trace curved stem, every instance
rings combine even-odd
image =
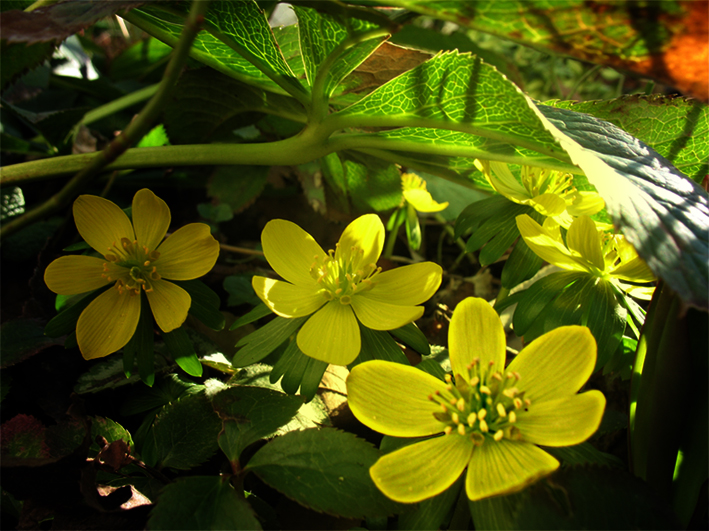
[[[144,135],[159,115],[164,104],[168,99],[186,61],[193,41],[199,31],[208,6],[208,1],[194,0],[189,15],[178,43],[168,64],[156,93],[136,119],[131,122],[121,134],[102,151],[89,158],[87,164],[56,194],[43,204],[6,224],[0,230],[0,237],[6,237],[28,224],[44,217],[66,206],[90,180],[124,153],[128,147]]]

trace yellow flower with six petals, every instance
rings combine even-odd
[[[498,315],[483,299],[469,298],[459,303],[450,322],[449,351],[454,378],[447,374],[446,383],[417,368],[380,360],[369,361],[354,367],[347,380],[349,406],[356,417],[372,429],[393,437],[432,437],[383,455],[370,469],[370,475],[380,490],[391,499],[404,503],[419,502],[447,490],[467,467],[466,492],[472,501],[492,496],[514,493],[555,470],[560,462],[536,445],[555,447],[579,444],[592,435],[599,426],[605,406],[605,399],[601,391],[593,390],[577,394],[592,373],[596,359],[596,342],[587,327],[563,326],[543,335],[529,345],[505,368],[506,349],[505,334]]]
[[[375,264],[381,255],[384,239],[384,227],[378,215],[369,214],[357,218],[347,226],[334,250],[325,252],[311,235],[292,222],[279,219],[268,221],[262,233],[262,244],[265,257],[271,266],[285,281],[256,276],[252,280],[253,288],[261,300],[277,315],[287,318],[310,316],[297,334],[297,346],[308,356],[333,364],[348,365],[358,356],[361,346],[359,323],[373,330],[394,330],[421,317],[424,309],[420,305],[435,293],[441,282],[442,268],[433,262],[413,264],[384,272]]]
[[[641,299],[650,300],[655,286],[647,287],[628,284],[621,281],[640,283],[654,282],[656,278],[650,269],[623,235],[611,234],[599,229],[595,222],[588,216],[581,216],[575,219],[568,229],[565,244],[562,239],[559,224],[547,217],[542,227],[527,214],[516,217],[517,226],[524,240],[533,252],[547,262],[567,270],[585,272],[609,282],[628,294]]]
[[[84,358],[91,359],[106,356],[125,346],[134,334],[140,317],[142,291],[146,295],[157,324],[163,332],[169,332],[179,327],[185,320],[191,304],[191,297],[185,290],[168,280],[192,280],[205,274],[215,265],[219,252],[219,243],[211,236],[209,227],[202,223],[193,223],[180,228],[164,241],[171,219],[169,207],[149,189],[142,189],[135,194],[132,204],[132,223],[124,212],[111,201],[92,195],[79,195],[72,208],[79,235],[103,257],[73,255],[61,257],[51,263],[45,271],[44,279],[49,289],[58,294],[73,295],[89,292],[113,283],[113,286],[93,300],[80,315],[76,328],[77,343]]]

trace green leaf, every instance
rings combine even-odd
[[[206,387],[187,380],[174,372],[159,379],[154,386],[148,388],[144,387],[140,387],[121,405],[120,414],[129,416],[142,413],[174,403],[185,396],[192,394],[197,394],[204,391]]]
[[[541,268],[544,262],[529,247],[526,243],[523,238],[519,238],[515,244],[513,249],[510,255],[506,261],[501,274],[501,283],[504,288],[511,289],[524,281],[532,278]],[[543,216],[535,211],[529,215],[539,223],[543,223]]]
[[[76,324],[80,315],[87,306],[97,297],[111,286],[107,285],[106,287],[95,290],[86,294],[82,297],[77,299],[75,303],[67,307],[47,323],[44,333],[49,337],[55,338],[63,336],[73,332],[76,328]]]
[[[573,465],[592,464],[623,468],[626,466],[617,456],[600,451],[588,442],[586,442],[572,446],[555,448],[549,447],[543,447],[544,450],[567,464]]]
[[[295,416],[304,402],[301,398],[261,387],[241,386],[236,386],[223,390],[213,397],[213,407],[222,419],[223,429],[219,436],[219,446],[231,462],[238,462],[239,457],[245,448],[257,441],[275,435],[279,428],[289,423]]]
[[[256,321],[261,318],[272,314],[271,310],[263,303],[260,303],[251,310],[239,318],[230,326],[230,330],[234,330],[242,326],[246,325]],[[226,287],[225,285],[225,290],[229,291]]]
[[[577,465],[561,468],[547,479],[541,480],[518,494],[490,498],[470,503],[470,509],[476,529],[677,529],[678,525],[667,501],[658,497],[648,484],[620,469]]]
[[[356,153],[349,153],[345,155],[338,154],[342,159],[342,172],[341,176],[353,205],[358,210],[373,210],[379,212],[400,206],[402,199],[401,177],[396,165],[387,163],[373,157]]]
[[[150,425],[141,449],[142,458],[149,466],[168,467],[183,470],[193,468],[211,457],[218,448],[217,437],[221,427],[220,418],[214,411],[209,400],[204,393],[188,395],[176,402],[162,408]]]
[[[5,221],[10,218],[23,214],[25,211],[25,199],[21,188],[17,187],[4,188],[0,193],[1,200],[0,207],[0,221]],[[3,151],[5,151],[5,147],[3,144]]]
[[[298,18],[298,27],[301,49],[305,66],[306,77],[311,87],[315,84],[317,77],[326,77],[321,86],[322,93],[317,95],[328,99],[340,82],[376,50],[386,37],[376,24],[366,22],[360,19],[319,12],[314,9],[297,6],[293,7]]]
[[[225,318],[219,309],[221,302],[220,297],[216,293],[200,280],[196,279],[184,281],[171,281],[186,290],[191,298],[191,305],[188,313],[213,330],[219,331],[223,329],[225,324]]]
[[[387,516],[400,511],[402,506],[385,497],[376,487],[369,476],[369,469],[379,457],[379,453],[371,444],[348,433],[332,429],[310,429],[308,430],[291,432],[275,439],[262,448],[252,457],[245,469],[253,472],[269,485],[304,506],[322,512],[348,518]]]
[[[189,375],[198,377],[202,375],[203,369],[192,343],[183,325],[180,327],[168,333],[163,332],[162,337],[169,352],[174,361]]]
[[[438,495],[408,507],[398,518],[398,530],[405,530],[441,529],[448,521],[455,504],[459,497],[465,481],[465,474],[461,474],[459,478],[447,489]]]
[[[243,493],[237,492],[230,484],[227,476],[194,476],[181,478],[165,487],[162,491],[148,521],[147,528],[151,530],[192,529],[213,529],[258,530],[262,528],[251,507],[244,497]]]
[[[201,68],[185,72],[180,78],[175,88],[175,92],[165,108],[165,125],[171,141],[178,144],[201,143],[211,141],[231,142],[242,141],[233,131],[256,122],[264,113],[273,114],[302,123],[306,121],[305,108],[294,99],[250,85],[210,68]],[[235,179],[234,168],[220,170],[231,173],[231,177]],[[238,204],[233,204],[236,211]]]
[[[538,280],[523,292],[515,294],[520,299],[513,317],[513,325],[516,336],[524,336],[532,325],[543,313],[548,304],[558,297],[561,291],[584,277],[586,273],[578,272],[560,272],[550,274]]]
[[[92,444],[90,448],[90,455],[95,456],[101,449],[96,442],[96,436],[102,436],[109,443],[120,440],[123,440],[128,446],[132,450],[134,446],[130,432],[118,423],[109,418],[96,416],[91,418],[91,432]]]
[[[379,359],[409,365],[408,360],[400,347],[388,332],[371,330],[359,323],[361,336],[361,349],[359,355],[349,366],[350,369],[358,364],[375,359]]]
[[[280,379],[281,388],[288,394],[295,394],[300,388],[300,394],[308,401],[313,400],[328,364],[305,355],[298,347],[296,340],[292,339],[288,344],[285,350],[274,366],[269,379],[273,384]]]
[[[254,291],[252,285],[251,280],[254,274],[242,274],[238,275],[231,275],[224,278],[223,285],[224,290],[228,293],[229,297],[227,302],[227,306],[238,306],[244,304],[252,305],[257,307],[262,303]],[[264,305],[265,310],[263,314],[256,319],[271,313],[270,310]],[[241,324],[247,324],[245,321]]]
[[[539,115],[547,129],[551,131],[571,157],[574,163],[578,164],[606,202],[606,209],[618,227],[656,275],[661,278],[675,291],[685,303],[704,309],[709,308],[709,270],[706,266],[709,261],[709,195],[698,185],[684,176],[665,159],[656,152],[615,126],[587,115],[539,105]]]
[[[308,91],[300,83],[283,56],[273,33],[262,11],[254,0],[224,1],[216,0],[211,2],[204,23],[206,31],[198,34],[194,42],[191,53],[192,57],[228,75],[270,90],[290,94],[304,101],[308,98]],[[125,18],[166,43],[174,47],[181,31],[189,4],[178,7],[177,17],[160,9],[159,5],[149,4],[128,14]]]
[[[430,345],[425,335],[416,325],[415,323],[410,323],[397,329],[392,330],[388,332],[401,342],[412,348],[420,354],[426,356],[431,354]]]
[[[709,108],[697,100],[660,94],[646,95],[632,94],[611,100],[582,102],[564,101],[545,102],[546,105],[588,114],[611,123],[644,142],[668,160],[679,170],[699,184],[709,171],[709,144],[705,141],[709,132]]]
[[[218,168],[210,179],[206,189],[209,196],[218,200],[220,204],[227,204],[234,213],[241,212],[253,203],[262,192],[267,182],[269,171],[269,166],[224,166]]]
[[[138,370],[141,379],[149,388],[153,385],[155,377],[155,361],[154,340],[153,317],[146,297],[141,297],[141,312],[136,331],[123,350],[123,364],[126,377],[130,377],[134,366],[134,362],[137,358]]]
[[[40,42],[32,44],[18,43],[10,45],[3,44],[0,50],[0,61],[3,66],[0,72],[0,89],[4,90],[12,82],[29,70],[38,66],[51,57],[56,47],[55,42]]]
[[[240,340],[235,346],[242,347],[234,356],[232,363],[235,367],[243,367],[259,361],[263,359],[280,345],[299,329],[309,316],[298,318],[288,319],[278,316],[271,321],[259,329]]]
[[[383,85],[354,104],[332,115],[335,123],[342,127],[348,126],[442,128],[462,132],[524,147],[552,157],[566,158],[552,135],[539,126],[539,121],[520,90],[492,67],[469,55],[451,52],[438,55]]]

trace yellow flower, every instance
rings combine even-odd
[[[376,264],[382,251],[384,238],[384,227],[378,215],[368,214],[355,219],[344,231],[335,249],[326,253],[311,235],[292,222],[278,219],[267,223],[262,234],[262,244],[265,257],[271,266],[286,282],[258,276],[253,277],[252,285],[259,298],[277,315],[287,318],[310,316],[297,334],[297,345],[303,353],[316,359],[339,365],[349,364],[358,356],[361,346],[359,323],[372,330],[392,330],[405,325],[421,317],[424,308],[419,305],[431,297],[440,285],[442,272],[441,267],[431,262],[418,263],[383,272]]]
[[[565,244],[561,236],[559,224],[547,217],[542,227],[528,215],[520,215],[516,219],[520,233],[531,250],[545,261],[566,270],[586,272],[611,283],[632,296],[643,299],[649,299],[655,287],[643,287],[624,283],[623,280],[635,283],[655,282],[655,276],[630,243],[621,235],[613,235],[600,230],[589,216],[581,216],[574,220],[568,229]]]
[[[439,212],[447,208],[449,202],[439,203],[435,201],[427,190],[427,186],[425,181],[415,174],[411,173],[404,173],[402,177],[403,195],[406,203],[418,212],[427,213]]]
[[[493,188],[499,193],[516,203],[532,206],[535,210],[544,215],[554,217],[562,226],[567,227],[571,224],[573,217],[581,215],[592,215],[600,211],[606,205],[598,193],[589,191],[577,191],[573,184],[573,178],[571,174],[532,166],[521,166],[521,183],[514,177],[507,164],[493,161],[476,161],[476,165],[481,169]]]
[[[184,226],[162,242],[172,220],[167,204],[146,188],[135,193],[132,205],[133,224],[122,210],[112,202],[97,196],[85,195],[79,196],[73,206],[73,213],[79,234],[102,258],[91,256],[64,256],[52,262],[45,272],[44,279],[49,289],[58,294],[69,295],[85,293],[113,283],[112,287],[100,295],[86,307],[78,319],[76,333],[78,346],[84,358],[91,359],[106,356],[125,346],[134,334],[139,320],[141,305],[140,298],[141,290],[145,293],[156,321],[162,332],[171,332],[185,321],[192,300],[185,290],[166,280],[190,280],[206,274],[215,264],[219,251],[219,244],[211,235],[207,224],[195,223]]]
[[[450,487],[467,467],[466,491],[470,501],[516,492],[556,469],[560,463],[536,444],[553,447],[579,444],[592,435],[599,426],[605,406],[604,394],[596,390],[576,394],[592,373],[596,357],[596,342],[587,327],[567,326],[558,328],[540,337],[524,349],[505,370],[506,347],[504,330],[497,314],[484,299],[468,298],[458,304],[450,323],[449,336],[450,359],[454,380],[449,374],[444,382],[417,368],[379,360],[369,361],[354,367],[347,380],[349,407],[359,420],[374,430],[395,437],[432,437],[384,455],[369,469],[376,486],[391,499],[404,503],[418,502],[436,495]]]

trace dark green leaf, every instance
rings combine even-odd
[[[141,313],[136,330],[123,351],[123,366],[126,377],[130,377],[132,373],[135,361],[137,360],[139,374],[142,381],[149,387],[153,385],[155,377],[155,363],[154,340],[153,319],[149,304],[146,297],[141,297]]]
[[[204,393],[187,395],[176,403],[165,406],[156,416],[150,426],[142,446],[141,452],[143,459],[149,466],[168,467],[183,470],[189,469],[207,460],[218,449],[217,438],[222,422],[212,408],[211,403]]]
[[[465,476],[465,472],[447,489],[438,495],[411,506],[407,506],[407,509],[398,517],[398,530],[404,530],[441,529],[448,521],[451,513],[461,493],[461,489],[464,488]]]
[[[242,493],[236,491],[230,484],[227,476],[194,476],[179,479],[164,488],[149,518],[147,528],[151,530],[202,529],[260,530],[261,526],[252,509]]]
[[[540,270],[544,262],[529,247],[526,243],[523,238],[519,238],[516,243],[509,257],[506,261],[501,274],[501,283],[503,287],[510,289],[531,278]],[[540,223],[543,223],[542,216],[535,211],[530,216]]]
[[[231,462],[237,462],[244,449],[255,441],[275,435],[278,429],[287,424],[294,418],[303,403],[301,398],[261,387],[241,386],[236,386],[223,390],[213,397],[213,407],[223,421],[223,429],[219,436],[219,446]]]
[[[268,166],[224,166],[217,169],[210,179],[207,188],[207,193],[221,204],[227,205],[233,213],[241,212],[254,202],[262,192],[266,184],[269,171]]]
[[[309,401],[313,398],[317,391],[323,375],[327,367],[327,363],[307,356],[298,348],[296,340],[292,339],[279,359],[274,366],[270,376],[271,383],[275,383],[278,379],[282,378],[280,384],[283,390],[290,394],[295,394],[300,388],[300,394]]]
[[[89,304],[102,293],[112,286],[108,285],[103,288],[98,289],[88,293],[75,301],[72,305],[67,307],[56,316],[49,321],[46,326],[44,332],[47,336],[55,338],[69,334],[76,329],[76,324],[80,315]]]
[[[96,436],[102,436],[109,443],[120,440],[122,440],[127,444],[129,448],[133,449],[133,441],[130,432],[118,423],[108,418],[102,417],[91,417],[91,431],[92,445],[90,448],[90,455],[95,456],[101,449],[96,442]]]
[[[193,345],[184,327],[184,325],[168,333],[163,332],[162,337],[169,352],[174,361],[188,374],[198,377],[202,375],[202,366],[196,353]]]
[[[271,310],[263,303],[260,303],[247,313],[239,318],[230,326],[230,330],[234,330],[242,326],[256,321],[261,318],[272,314]],[[226,287],[225,285],[225,290],[229,291]]]
[[[547,452],[567,464],[572,465],[590,464],[601,465],[624,468],[625,464],[617,456],[600,451],[593,446],[588,441],[580,444],[572,446],[555,448],[549,447],[541,447]]]
[[[236,347],[242,347],[234,356],[232,363],[235,367],[244,367],[263,359],[280,345],[299,329],[302,324],[307,320],[308,316],[299,318],[288,319],[277,316],[273,320],[254,332],[243,338],[237,343]]]
[[[566,287],[584,278],[585,274],[578,272],[562,272],[550,274],[533,283],[528,289],[518,294],[519,302],[513,317],[513,323],[515,332],[519,337],[524,336],[532,325],[540,316],[543,317],[543,312],[547,307],[560,293]]]
[[[227,306],[238,306],[242,304],[247,304],[256,306],[262,303],[256,294],[253,289],[251,281],[253,275],[230,275],[225,278],[223,282],[223,289],[229,294],[229,298],[227,302]],[[263,305],[267,312],[263,316],[267,315],[271,313],[269,309]],[[240,320],[243,319],[244,315]]]
[[[359,518],[391,515],[401,510],[401,506],[388,499],[376,488],[369,475],[369,469],[379,457],[379,453],[371,444],[348,433],[332,429],[311,429],[302,431],[291,432],[275,439],[262,448],[251,458],[246,469],[252,471],[268,484],[304,506],[326,513],[349,518]]]
[[[184,281],[171,281],[186,290],[191,298],[191,305],[189,309],[189,313],[211,329],[218,331],[223,329],[225,324],[225,318],[219,309],[221,301],[218,295],[200,280],[195,279]]]
[[[409,324],[389,332],[392,335],[401,342],[412,348],[420,354],[426,356],[431,354],[430,345],[426,337],[414,323],[409,323]]]
[[[361,349],[359,355],[349,366],[350,369],[360,363],[371,360],[378,359],[409,365],[408,360],[400,347],[388,332],[371,330],[360,324],[361,342]]]

